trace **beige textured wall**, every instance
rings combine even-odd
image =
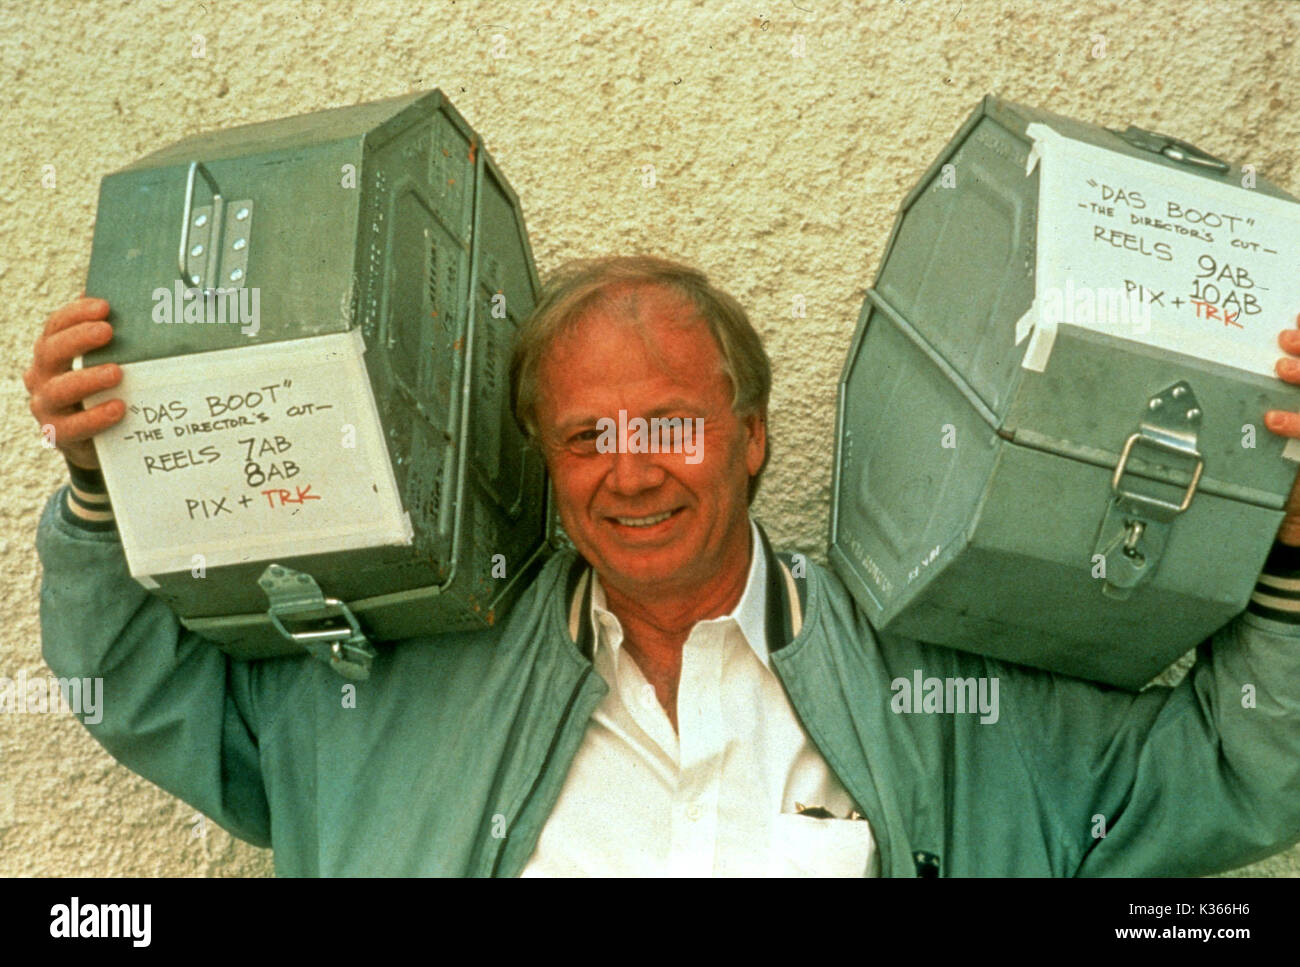
[[[0,676],[49,674],[40,657],[33,537],[39,509],[64,476],[60,460],[41,448],[20,379],[43,316],[82,291],[100,177],[160,145],[199,131],[441,87],[486,141],[520,195],[543,276],[569,256],[640,250],[675,254],[703,266],[750,309],[775,362],[774,456],[757,509],[780,544],[824,558],[835,385],[862,298],[903,195],[986,91],[1113,127],[1134,123],[1181,136],[1217,154],[1255,164],[1262,175],[1300,195],[1299,8],[1289,2],[1042,2],[991,0],[684,2],[339,2],[27,3],[0,2],[0,88],[6,136],[0,141],[0,285],[4,303],[0,515],[0,593],[9,630],[0,637]],[[200,837],[193,810],[116,765],[70,715],[0,715],[0,875],[242,875],[270,873],[270,858],[209,825]],[[1248,869],[1258,875],[1300,875],[1300,850]],[[807,297],[808,318],[791,319],[792,295]],[[655,165],[656,187],[642,187],[641,165]],[[205,57],[193,57],[194,33],[204,36]],[[54,166],[54,187],[41,183],[46,164]]]

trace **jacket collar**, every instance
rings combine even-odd
[[[787,555],[775,553],[762,525],[755,522],[766,564],[767,584],[767,612],[765,622],[768,654],[774,654],[794,639],[802,626],[806,590],[804,581],[794,581]],[[590,662],[594,653],[594,634],[589,620],[583,620],[591,612],[592,568],[581,555],[576,555],[566,579],[566,601],[568,605],[568,632],[581,654]]]

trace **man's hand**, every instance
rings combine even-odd
[[[1290,383],[1300,385],[1300,359],[1292,358],[1300,354],[1300,328],[1281,331],[1278,342],[1281,348],[1293,356],[1280,359],[1275,367],[1279,377]],[[1298,476],[1285,506],[1285,517],[1277,535],[1278,542],[1300,547],[1300,476]],[[1300,414],[1286,411],[1269,410],[1265,415],[1266,426],[1276,434],[1289,438],[1300,439]],[[1300,314],[1296,320],[1297,327],[1300,327]]]
[[[73,465],[96,470],[99,464],[91,439],[93,435],[121,421],[126,412],[122,400],[110,400],[86,410],[81,403],[89,395],[120,383],[123,374],[117,364],[107,363],[75,371],[71,369],[72,361],[78,356],[107,344],[113,337],[112,326],[106,322],[110,307],[105,300],[83,297],[51,313],[35,346],[32,366],[24,373],[24,383],[30,394],[30,410],[40,426],[53,426],[53,443]]]

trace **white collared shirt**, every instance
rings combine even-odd
[[[756,526],[751,522],[751,563],[746,589],[732,614],[696,623],[684,644],[677,700],[678,733],[634,659],[622,646],[624,633],[594,572],[590,616],[595,634],[593,663],[611,688],[594,713],[556,803],[522,876],[773,876],[878,874],[878,858],[869,823],[845,818],[855,806],[801,726],[770,664],[766,635],[767,564]],[[796,803],[827,808],[836,818],[820,819],[796,814]]]

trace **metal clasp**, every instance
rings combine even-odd
[[[1149,399],[1138,429],[1126,438],[1111,478],[1111,496],[1103,516],[1094,549],[1094,559],[1102,557],[1103,594],[1120,599],[1128,597],[1132,589],[1153,576],[1164,549],[1172,522],[1190,506],[1204,471],[1204,460],[1198,448],[1198,435],[1202,413],[1189,384],[1182,380]],[[1189,482],[1178,502],[1136,490],[1124,480],[1134,449],[1140,445],[1196,461]]]
[[[1126,529],[1126,535],[1124,541],[1123,550],[1126,555],[1133,559],[1141,555],[1137,548],[1146,526],[1142,520],[1125,521]]]
[[[272,563],[257,580],[269,599],[268,615],[277,631],[287,639],[299,645],[344,677],[362,680],[369,678],[371,664],[377,655],[352,611],[339,599],[325,596],[314,579],[309,575]],[[286,622],[306,625],[292,631]]]
[[[1173,445],[1153,436],[1146,436],[1139,431],[1130,435],[1126,441],[1112,478],[1111,484],[1113,492],[1119,497],[1166,511],[1173,515],[1186,511],[1195,492],[1204,468],[1204,462],[1199,453],[1188,454],[1184,447]],[[1132,449],[1139,440],[1154,447],[1180,454],[1194,456],[1197,462],[1192,478],[1179,504],[1125,490],[1120,485],[1123,474]]]

